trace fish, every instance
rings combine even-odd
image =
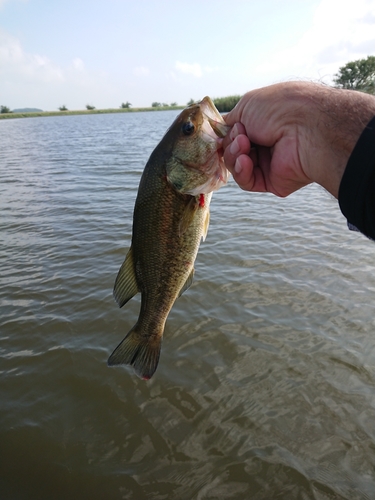
[[[121,308],[137,293],[141,292],[141,303],[138,321],[108,358],[108,366],[125,364],[132,366],[137,376],[144,380],[150,380],[158,366],[164,329],[168,315],[175,302],[192,284],[194,273],[194,264],[201,241],[205,239],[209,224],[209,207],[213,191],[226,184],[229,176],[223,158],[222,140],[229,128],[209,97],[205,97],[202,101],[185,108],[175,120],[151,154],[142,174],[134,207],[131,245],[115,281],[113,293],[117,303]]]

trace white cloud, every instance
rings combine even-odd
[[[24,51],[19,40],[12,36],[0,30],[0,75],[3,77],[24,77],[28,79],[33,79],[41,81],[60,81],[64,79],[62,69],[52,63],[49,59],[44,56],[37,54],[31,54]]]
[[[10,36],[0,31],[0,61],[1,65],[0,68],[5,64],[11,64],[21,60],[23,56],[23,52],[19,41],[13,37]]]
[[[375,47],[375,2],[366,0],[358,0],[344,3],[340,0],[322,0],[318,5],[314,14],[311,26],[295,44],[281,51],[277,51],[266,61],[256,68],[257,74],[283,74],[287,78],[307,78],[315,80],[321,80],[331,84],[334,75],[340,67],[350,61],[372,55]]]
[[[178,61],[176,61],[175,65],[175,69],[185,74],[190,74],[198,78],[200,78],[203,74],[202,68],[201,68],[200,64],[196,63],[191,64]]]
[[[83,60],[77,57],[74,59],[73,60],[73,67],[78,71],[84,71],[84,65]]]
[[[324,58],[325,53],[331,53],[330,57],[332,61],[348,59],[363,55],[360,47],[372,41],[375,49],[375,27],[374,23],[375,9],[375,4],[366,0],[357,0],[354,2],[347,2],[343,3],[337,0],[322,0],[315,12],[312,28],[305,34],[302,40],[303,46],[313,54],[316,54],[317,59]]]
[[[134,68],[133,73],[137,76],[148,76],[150,72],[148,68],[143,66],[139,66],[139,67]]]
[[[0,93],[5,104],[10,107],[39,107],[43,109],[55,109],[64,102],[71,109],[82,109],[87,99],[93,100],[98,108],[101,96],[112,93],[108,90],[112,88],[105,74],[98,73],[90,74],[85,68],[84,62],[78,57],[72,59],[71,63],[65,67],[57,64],[44,55],[29,52],[24,49],[20,41],[13,36],[0,29]]]

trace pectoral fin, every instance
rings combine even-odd
[[[134,268],[134,264],[132,248],[130,248],[126,257],[118,273],[115,283],[113,293],[116,301],[121,308],[126,303],[139,291],[138,288]]]
[[[210,214],[209,210],[207,210],[206,217],[204,222],[202,235],[202,239],[204,242],[207,235],[208,229],[209,228]]]
[[[194,217],[199,206],[198,202],[196,198],[197,197],[191,197],[191,198],[187,204],[182,215],[179,226],[179,236],[183,235],[193,221]]]

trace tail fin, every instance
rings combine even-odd
[[[137,376],[144,380],[149,380],[153,375],[158,365],[160,354],[162,337],[145,337],[140,335],[136,330],[136,324],[123,340],[117,347],[110,356],[108,360],[108,365],[111,366],[122,364],[132,365]]]

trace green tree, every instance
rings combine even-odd
[[[0,113],[10,113],[12,112],[9,107],[2,105],[0,107]]]
[[[369,56],[365,59],[361,59],[347,63],[346,65],[340,68],[334,79],[335,87],[338,88],[355,90],[373,94],[375,94],[375,56]]]
[[[161,103],[159,102],[153,102],[152,105],[152,107],[161,107]]]
[[[95,110],[95,107],[91,105],[87,104],[86,107],[87,110]]]
[[[126,103],[122,103],[120,107],[120,108],[125,109],[127,109],[131,107],[132,105],[131,103],[127,101]]]
[[[61,111],[66,111],[69,109],[64,105],[60,106],[58,109]]]
[[[196,101],[194,101],[194,98],[193,100],[192,98],[188,101],[187,106],[193,105]]]

